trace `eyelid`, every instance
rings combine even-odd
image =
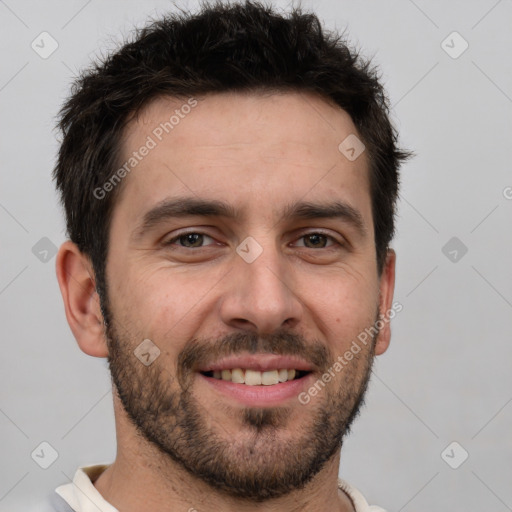
[[[186,231],[179,232],[171,238],[163,242],[164,246],[172,245],[182,237],[191,234],[198,234],[207,237],[211,238],[212,240],[216,240],[213,236],[203,231],[196,229],[190,229]],[[184,249],[191,249],[186,247],[181,246],[177,246]],[[213,245],[212,243],[208,245]],[[201,248],[206,247],[202,246]]]
[[[317,228],[306,228],[306,230],[301,232],[296,236],[295,240],[298,240],[306,236],[313,234],[318,234],[324,236],[332,241],[337,245],[343,247],[346,245],[346,242],[340,240],[335,236],[329,232],[324,231],[323,229]],[[327,247],[323,248],[326,249]],[[331,247],[333,246],[328,246]]]

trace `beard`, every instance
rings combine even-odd
[[[316,366],[319,379],[336,360],[323,342],[308,342],[299,335],[284,329],[264,336],[253,332],[236,332],[219,339],[192,339],[180,352],[174,368],[162,364],[163,357],[157,358],[147,367],[133,353],[144,337],[127,332],[120,332],[108,306],[104,303],[105,333],[109,349],[108,362],[112,380],[126,415],[142,439],[158,450],[166,460],[171,459],[195,478],[200,479],[217,491],[236,498],[259,502],[286,495],[305,486],[341,448],[342,440],[360,411],[371,373],[376,338],[359,352],[306,407],[298,403],[272,408],[222,406],[215,420],[200,403],[193,392],[193,384],[198,375],[193,369],[205,362],[240,352],[296,355]],[[292,414],[300,419],[299,426],[291,429],[288,423]],[[220,412],[225,421],[217,420]],[[233,427],[239,428],[233,436]]]

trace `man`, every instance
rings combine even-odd
[[[324,34],[316,17],[294,9],[287,17],[256,2],[242,5],[206,4],[198,14],[171,15],[142,29],[131,42],[81,76],[61,112],[62,144],[54,174],[66,213],[69,240],[62,245],[55,263],[68,321],[81,350],[94,357],[107,357],[112,377],[117,440],[117,459],[110,465],[80,466],[72,482],[58,487],[53,497],[53,510],[85,512],[212,511],[382,511],[380,507],[370,507],[357,489],[338,478],[341,444],[361,406],[375,356],[383,353],[389,345],[396,254],[388,247],[393,235],[399,164],[408,155],[397,147],[396,133],[389,120],[386,97],[374,71],[333,34]]]

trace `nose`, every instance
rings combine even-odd
[[[227,278],[229,283],[221,303],[220,312],[222,320],[226,325],[240,329],[251,330],[262,333],[271,333],[281,328],[293,328],[300,322],[303,312],[303,306],[294,289],[293,274],[289,264],[279,252],[278,248],[274,247],[270,243],[265,245],[261,254],[253,261],[249,263],[236,253],[232,271],[228,273]]]

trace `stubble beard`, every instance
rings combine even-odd
[[[236,333],[217,341],[193,340],[180,352],[174,373],[159,363],[159,357],[149,366],[144,366],[132,352],[143,338],[127,333],[120,334],[108,308],[102,305],[106,321],[105,332],[109,348],[108,362],[113,383],[126,414],[141,437],[159,451],[164,459],[171,459],[195,478],[202,480],[218,492],[235,498],[258,502],[280,497],[302,488],[336,455],[354,420],[359,414],[370,379],[376,335],[371,344],[338,373],[329,387],[325,387],[307,407],[297,401],[289,406],[276,408],[226,408],[225,423],[215,421],[199,403],[193,392],[194,379],[199,377],[191,369],[195,363],[212,354],[225,355],[242,351],[300,355],[315,362],[322,371],[318,378],[332,365],[334,358],[322,343],[307,343],[298,335],[285,331],[262,337],[251,332]],[[289,418],[293,411],[297,417],[297,410],[305,418],[294,432],[289,432]],[[226,424],[241,424],[241,435],[237,438],[227,432]]]

